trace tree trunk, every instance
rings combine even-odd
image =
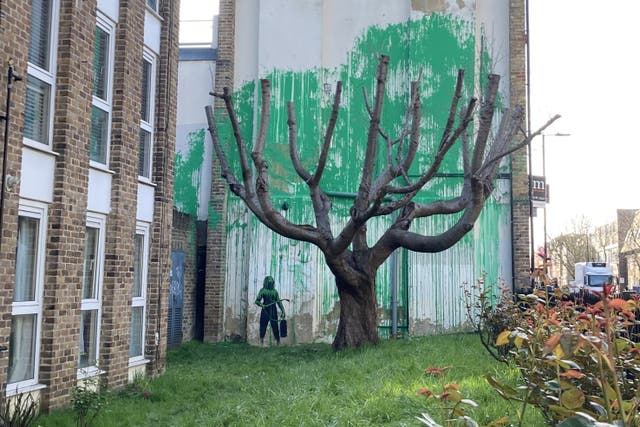
[[[339,295],[340,311],[340,315],[338,329],[333,344],[335,350],[358,347],[363,344],[377,344],[379,340],[377,328],[377,305],[375,291],[375,282],[367,283],[361,283],[356,286],[341,279],[336,276],[336,283]]]

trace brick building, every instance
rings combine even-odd
[[[0,345],[7,348],[0,355],[0,393],[8,397],[27,392],[39,399],[44,410],[68,404],[70,389],[87,377],[102,375],[109,387],[118,389],[138,373],[156,374],[164,371],[165,361],[173,195],[173,157],[175,142],[175,102],[177,79],[178,2],[155,0],[14,0],[0,2],[0,63],[2,67],[0,102],[4,109],[11,85],[10,110],[4,111],[4,154],[1,223],[0,280]],[[19,79],[8,79],[8,63]]]

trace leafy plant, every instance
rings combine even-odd
[[[496,294],[494,286],[487,286],[485,275],[475,283],[462,285],[467,319],[479,336],[482,344],[491,356],[498,361],[509,364],[508,356],[509,348],[505,346],[496,346],[495,343],[500,333],[506,330],[510,330],[517,326],[519,308],[513,304],[512,295],[508,288],[504,285],[497,287],[501,290]]]
[[[5,427],[27,427],[31,425],[38,413],[39,404],[30,393],[21,393],[7,399],[0,400],[0,426]]]
[[[466,409],[474,408],[478,406],[476,402],[470,399],[464,397],[458,384],[449,382],[446,379],[445,374],[449,367],[436,368],[434,367],[429,367],[424,370],[427,374],[439,377],[440,381],[440,394],[427,388],[421,388],[417,390],[417,393],[438,402],[438,409],[442,420],[446,423],[446,427],[479,427],[478,423],[467,414]],[[424,424],[431,427],[443,427],[425,413],[422,413],[418,420]],[[509,422],[509,417],[502,417],[492,422],[489,426],[494,427],[501,426]]]
[[[577,304],[557,289],[550,292],[546,290],[536,290],[532,295],[522,296],[513,305],[518,310],[510,310],[518,326],[500,332],[496,339],[495,346],[511,346],[509,357],[520,371],[524,387],[516,389],[504,385],[491,376],[486,376],[490,383],[505,399],[522,403],[522,413],[529,404],[541,409],[548,422],[553,425],[559,422],[564,426],[596,425],[598,421],[625,427],[640,425],[640,415],[638,409],[640,402],[640,344],[633,342],[635,328],[637,324],[635,314],[638,310],[638,302],[634,299],[627,301],[611,297],[607,288],[598,303],[591,305]]]
[[[76,416],[76,425],[79,427],[89,427],[93,421],[107,403],[107,396],[102,389],[101,381],[99,376],[92,376],[81,381],[78,385],[73,388],[71,392],[72,408]]]

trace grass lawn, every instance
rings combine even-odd
[[[233,343],[206,344],[191,342],[169,353],[167,374],[143,384],[152,394],[119,392],[109,396],[109,403],[94,421],[93,426],[413,426],[422,425],[414,418],[422,412],[427,412],[439,420],[439,412],[435,402],[417,394],[416,390],[424,386],[440,393],[440,380],[423,372],[426,367],[452,367],[446,374],[447,382],[458,382],[463,396],[479,403],[471,415],[482,425],[508,414],[515,414],[516,408],[500,398],[486,382],[484,375],[489,373],[512,384],[516,382],[518,372],[489,358],[475,335],[461,334],[384,341],[378,346],[334,353],[329,345],[319,344],[262,348]],[[75,414],[67,409],[39,418],[36,426],[75,426]],[[534,408],[528,407],[525,426],[543,426],[544,422]]]

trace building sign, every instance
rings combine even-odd
[[[545,177],[541,176],[531,176],[531,197],[532,201],[548,202],[547,188],[545,180]]]

